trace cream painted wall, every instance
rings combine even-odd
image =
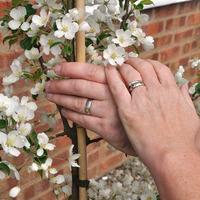
[[[154,3],[154,5],[146,6],[146,10],[147,8],[158,7],[168,5],[178,3],[189,1],[192,1],[190,0],[152,0]]]

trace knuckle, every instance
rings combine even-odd
[[[89,69],[88,72],[88,76],[90,79],[94,79],[95,76],[96,78],[97,74],[98,76],[99,68],[95,67],[89,67],[91,68],[87,68]]]
[[[74,101],[74,109],[79,112],[83,111],[83,103],[81,99],[78,99]]]
[[[51,81],[50,84],[49,88],[51,91],[55,91],[59,88],[58,87],[57,81]]]
[[[142,67],[146,67],[144,68],[149,67],[151,66],[151,64],[144,60],[140,60],[142,61],[139,61],[139,65]]]
[[[63,63],[61,63],[60,66],[59,75],[63,76],[67,73],[66,72],[67,67],[65,66],[67,66],[65,62]]]
[[[81,89],[80,86],[79,82],[76,80],[70,80],[71,82],[71,88],[77,93],[79,93]]]

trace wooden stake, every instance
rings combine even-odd
[[[87,180],[87,166],[86,139],[86,131],[85,129],[81,127],[77,127],[78,145],[78,147],[80,155],[79,163],[80,167],[79,172],[79,177],[80,181],[84,181]],[[85,33],[83,32],[79,32],[77,33],[76,42],[76,61],[79,62],[85,62],[86,60],[85,41]],[[79,11],[80,15],[80,24],[83,20],[84,22],[85,6],[85,0],[76,0],[76,7]],[[79,187],[79,200],[86,200],[88,199],[87,194],[87,188],[85,187]]]

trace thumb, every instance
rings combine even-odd
[[[125,105],[123,104],[129,103],[131,100],[131,96],[122,79],[119,73],[116,68],[116,67],[111,66],[107,66],[106,68],[105,66],[105,72],[108,85],[114,99],[118,107],[123,106]]]

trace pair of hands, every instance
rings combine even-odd
[[[184,152],[190,150],[195,152],[198,148],[198,143],[199,119],[189,95],[187,84],[180,88],[177,86],[173,76],[168,67],[156,61],[135,58],[129,60],[117,70],[115,67],[110,66],[105,68],[91,64],[75,63],[64,63],[56,66],[55,71],[58,75],[65,77],[69,77],[70,79],[54,81],[48,82],[46,86],[47,98],[51,101],[64,107],[62,114],[68,119],[82,126],[95,132],[116,148],[130,155],[138,154],[145,164],[149,167],[158,160],[161,161],[164,156],[170,152]],[[139,87],[133,90],[130,94],[127,88],[128,84],[135,80],[142,80],[146,86]],[[93,100],[91,111],[91,115],[85,115],[84,110],[85,104],[88,98]]]

